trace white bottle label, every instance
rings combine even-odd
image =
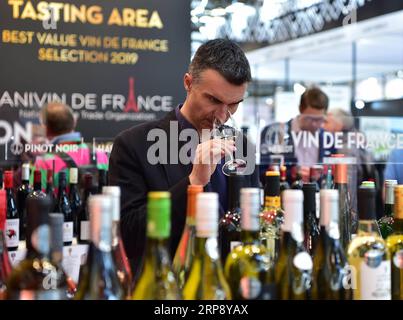
[[[320,192],[316,192],[315,194],[316,210],[316,218],[319,219],[320,217]]]
[[[18,247],[19,243],[19,236],[20,238],[19,232],[19,228],[20,220],[18,219],[7,219],[6,222],[6,243],[8,248],[13,247]]]
[[[361,288],[361,300],[391,300],[391,266],[389,260],[383,261],[376,267],[372,267],[365,262],[365,261],[361,263],[360,278]]]
[[[72,242],[73,238],[73,222],[65,222],[63,225],[63,242]]]
[[[89,240],[90,238],[90,222],[88,221],[81,221],[80,224],[80,239],[83,240]]]

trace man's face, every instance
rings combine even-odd
[[[195,80],[190,74],[186,74],[184,81],[185,87],[188,93],[187,102],[191,111],[190,120],[195,126],[197,130],[206,129],[212,129],[213,124],[215,117],[223,123],[229,119],[228,110],[232,114],[236,111],[240,102],[242,102],[247,88],[247,83],[240,85],[234,85],[230,83],[216,71],[211,69],[207,69],[201,73],[199,79]]]
[[[304,109],[301,113],[299,117],[299,122],[301,130],[303,130],[313,132],[317,131],[319,128],[323,127],[323,126],[325,119],[325,110],[323,109],[318,109],[308,106],[308,107]]]

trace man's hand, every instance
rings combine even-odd
[[[205,186],[210,180],[211,175],[213,174],[215,170],[217,165],[226,154],[232,154],[236,149],[234,141],[230,140],[212,139],[199,144],[196,149],[195,157],[193,163],[193,168],[191,174],[189,175],[190,185],[201,185]]]

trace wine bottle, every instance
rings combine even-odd
[[[291,185],[291,189],[300,190],[302,190],[303,182],[301,171],[301,169],[296,166],[294,166],[293,169],[295,172],[295,179],[292,183]]]
[[[62,266],[63,254],[63,230],[64,218],[63,214],[59,213],[49,213],[50,235],[50,260],[55,268],[55,272],[56,280],[62,287],[66,287],[66,298],[72,299],[74,296],[76,290],[76,286],[72,279],[65,273]]]
[[[3,189],[3,178],[4,176],[3,171],[0,167],[0,190]]]
[[[281,226],[284,220],[284,214],[281,208],[280,189],[280,180],[278,171],[266,171],[265,177],[264,202],[264,206],[262,211],[260,214],[260,238],[262,243],[267,249],[271,260],[275,262],[278,258],[280,244],[280,238]]]
[[[84,184],[83,199],[82,204],[79,211],[77,219],[77,231],[78,243],[83,244],[88,244],[90,239],[90,224],[89,220],[90,220],[88,209],[88,200],[91,195],[96,193],[93,186],[93,179],[91,174],[87,173],[84,176]]]
[[[147,215],[147,234],[145,258],[141,274],[133,293],[132,298],[135,300],[153,299],[158,300],[176,300],[181,298],[180,292],[176,278],[171,266],[171,261],[167,245],[167,240],[169,239],[171,230],[171,204],[169,192],[148,192]]]
[[[325,169],[326,174],[323,180],[322,181],[321,185],[321,189],[334,189],[334,185],[332,169],[331,165],[328,165],[326,171]]]
[[[287,180],[287,171],[286,173],[287,167],[285,166],[281,166],[280,169],[280,197],[282,192],[282,191],[290,189],[290,186]]]
[[[240,210],[240,190],[243,186],[245,177],[241,175],[234,175],[236,174],[228,176],[227,182],[228,180],[228,187],[227,191],[228,199],[228,206],[227,211],[224,216],[219,223],[219,240],[222,263],[225,263],[226,258],[229,253],[235,246],[240,245],[240,217],[241,219]]]
[[[196,203],[196,198],[199,193],[203,192],[203,186],[199,185],[189,185],[187,191],[187,206],[186,221],[183,233],[174,257],[173,264],[173,269],[176,275],[178,280],[179,288],[182,289],[187,278],[194,255],[195,247],[196,226],[195,225]]]
[[[9,259],[7,247],[5,241],[5,225],[6,221],[7,201],[6,193],[4,190],[0,190],[0,300],[5,300],[7,292],[7,286],[6,282],[11,273],[12,267]]]
[[[121,191],[120,187],[116,186],[104,186],[102,191],[104,195],[109,195],[112,200],[112,255],[116,264],[117,274],[121,284],[124,290],[126,299],[130,299],[132,291],[133,278],[130,266],[121,236],[120,231],[120,201]]]
[[[361,185],[358,190],[358,211],[359,217],[358,234],[351,242],[348,247],[348,261],[352,269],[353,280],[352,283],[354,300],[391,300],[391,274],[390,255],[387,249],[386,244],[380,235],[378,226],[376,220],[376,210],[375,199],[376,193],[374,188],[369,188]]]
[[[78,287],[74,299],[79,300],[121,300],[125,298],[125,293],[122,287],[117,274],[117,269],[112,254],[112,200],[110,196],[104,195],[95,195],[89,197],[88,204],[90,215],[90,222],[91,242],[89,248],[87,262],[82,268],[80,272]]]
[[[81,198],[78,187],[78,168],[70,168],[69,171],[69,181],[70,185],[69,192],[69,199],[72,212],[73,222],[73,235],[77,237],[77,232],[78,226],[77,228],[78,220],[78,215],[82,205]]]
[[[46,173],[46,193],[49,197],[51,199],[52,207],[53,209],[56,204],[56,199],[54,187],[54,174],[53,170],[47,170]]]
[[[378,222],[379,226],[382,237],[385,239],[394,232],[392,226],[394,222],[393,212],[394,204],[394,188],[397,184],[397,180],[385,180],[384,186],[385,192],[384,215]]]
[[[310,255],[306,251],[303,244],[304,239],[302,227],[303,221],[303,194],[302,190],[295,190],[292,189],[283,191],[284,205],[284,215],[285,219],[282,227],[283,235],[279,257],[276,267],[276,282],[278,290],[278,299],[306,300],[311,298],[311,288],[313,263]]]
[[[24,163],[22,166],[21,176],[22,184],[18,187],[16,195],[18,215],[20,220],[19,229],[20,240],[25,240],[26,213],[26,204],[25,202],[26,198],[31,191],[29,184],[30,174],[30,167],[29,163]]]
[[[317,244],[319,240],[320,236],[320,232],[319,227],[317,223],[316,216],[316,193],[317,187],[316,183],[303,183],[304,205],[303,203],[304,211],[304,241],[305,247],[307,251],[311,256],[313,258]]]
[[[338,221],[339,217],[339,195],[338,190],[325,189],[320,192],[321,199],[320,222],[321,229],[320,236],[313,260],[313,274],[312,295],[313,299],[346,300],[351,299],[351,291],[349,285],[349,268],[344,250],[341,246],[340,241],[340,233]]]
[[[27,222],[26,237],[27,253],[26,257],[12,272],[7,283],[8,292],[7,297],[12,300],[63,300],[67,299],[67,288],[66,283],[59,278],[57,273],[57,269],[52,263],[50,253],[50,245],[51,241],[50,237],[49,214],[51,201],[45,194],[41,193],[36,196],[31,192],[27,197]]]
[[[392,297],[393,300],[403,300],[403,185],[397,185],[394,189],[394,214],[395,218],[392,226],[393,232],[387,239],[387,245],[389,252],[391,256],[391,276],[392,285],[391,283]]]
[[[343,247],[346,251],[350,242],[353,231],[353,220],[351,214],[351,205],[350,196],[347,184],[347,164],[340,162],[335,165],[335,187],[339,192],[339,223],[341,234],[340,240]],[[333,155],[339,158],[345,157],[342,155]]]
[[[228,280],[231,291],[232,298],[238,300],[249,300],[253,299],[266,300],[276,299],[276,289],[274,273],[274,261],[271,260],[266,247],[260,243],[259,233],[260,227],[259,219],[260,203],[260,188],[245,188],[241,190],[241,207],[242,215],[241,222],[242,226],[241,237],[242,245],[234,248],[228,256],[225,266],[225,275]]]
[[[67,193],[67,188],[66,173],[67,172],[63,171],[59,173],[59,179],[58,196],[56,204],[54,211],[64,214],[63,237],[63,241],[65,246],[69,246],[72,244],[73,236],[73,221],[72,208],[71,208]]]
[[[104,169],[99,169],[98,172],[98,188],[97,193],[100,194],[102,193],[103,187],[108,185],[107,180],[107,171]]]
[[[316,192],[315,194],[316,210],[316,217],[317,225],[319,225],[320,213],[320,189],[322,176],[323,170],[323,166],[319,165],[313,165],[310,169],[310,182],[315,184],[315,188]]]
[[[183,288],[183,297],[187,300],[227,300],[231,299],[231,294],[230,289],[224,275],[219,252],[217,239],[218,231],[218,193],[205,192],[197,195],[196,206],[196,228],[195,255],[190,269],[189,276]]]
[[[19,233],[20,231],[20,221],[17,208],[16,203],[14,196],[13,183],[13,171],[5,171],[4,176],[4,185],[7,197],[7,204],[6,227],[6,242],[8,251],[14,251],[18,249],[20,237]]]

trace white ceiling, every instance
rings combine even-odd
[[[346,27],[333,30],[291,41],[285,44],[281,44],[256,50],[247,54],[252,66],[252,73],[255,78],[263,80],[285,80],[285,58],[289,58],[290,81],[323,82],[343,82],[352,80],[352,39],[357,42],[357,80],[373,77],[403,69],[403,11],[400,12],[368,20],[357,24],[356,29],[350,29]],[[350,32],[346,37],[346,31]]]

